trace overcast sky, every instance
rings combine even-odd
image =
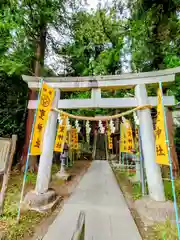
[[[90,10],[91,8],[95,9],[98,3],[98,0],[88,0],[87,2],[89,6],[88,7]]]

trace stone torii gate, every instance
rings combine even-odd
[[[53,108],[66,109],[104,108],[112,108],[116,109],[125,108],[131,108],[150,104],[154,107],[157,106],[157,97],[147,96],[146,85],[152,85],[158,86],[157,82],[162,81],[164,85],[172,83],[175,79],[175,74],[180,72],[180,67],[176,68],[144,73],[136,73],[117,75],[85,77],[49,77],[45,78],[46,83],[55,89],[55,98],[53,104]],[[149,109],[143,109],[138,112],[140,124],[142,143],[142,148],[144,157],[147,180],[148,182],[149,194],[151,198],[157,201],[165,201],[164,191],[160,168],[155,161],[155,141],[151,113]],[[41,199],[45,199],[50,197],[48,190],[50,178],[53,155],[53,150],[56,132],[57,119],[58,113],[52,110],[49,114],[49,116],[44,136],[42,153],[40,159],[35,191],[29,195],[27,194],[26,199],[30,198],[37,199],[34,201],[40,203]],[[135,92],[135,98],[101,98],[101,90],[131,89],[134,88]],[[91,90],[91,99],[73,99],[75,100],[60,99],[60,93],[63,91],[88,91]],[[22,76],[24,81],[27,83],[29,88],[33,90],[38,90],[40,87],[40,78],[29,76]],[[164,96],[164,103],[167,108],[168,107],[175,105],[175,100],[173,96]],[[36,109],[38,104],[38,100],[29,100],[28,107],[30,109]]]

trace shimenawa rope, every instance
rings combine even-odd
[[[110,116],[102,116],[90,117],[74,115],[58,109],[56,108],[52,109],[57,112],[58,112],[63,115],[66,115],[67,117],[79,120],[93,121],[97,121],[101,120],[102,121],[114,119],[127,115],[128,115],[134,112],[135,111],[141,110],[149,108],[149,109],[153,107],[150,105],[145,105],[143,106],[139,106],[130,110],[129,110],[125,112]]]

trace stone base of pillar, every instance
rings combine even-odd
[[[55,178],[61,180],[67,181],[70,180],[71,176],[71,175],[64,170],[62,171],[61,169],[57,174],[56,172]]]
[[[25,210],[32,210],[40,212],[51,211],[56,205],[60,201],[61,197],[57,195],[53,189],[51,189],[46,192],[47,193],[39,194],[35,191],[34,190],[27,193],[22,204],[22,209]]]
[[[145,225],[146,226],[150,226],[154,224],[156,222],[164,222],[168,219],[170,219],[172,223],[175,223],[175,214],[173,202],[169,201],[161,202],[153,200],[148,196],[147,196],[135,201],[135,207],[141,219]]]

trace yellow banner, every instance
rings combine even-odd
[[[69,147],[71,147],[71,128],[70,131],[68,133],[67,142]]]
[[[164,110],[162,100],[162,94],[161,89],[158,89],[158,102],[157,111],[156,128],[155,132],[156,138],[156,162],[159,164],[165,165],[169,165],[168,152],[166,141],[165,127],[164,116]]]
[[[67,138],[67,128],[66,121],[67,117],[65,116],[61,116],[61,123],[59,124],[57,133],[54,147],[54,151],[59,152],[63,152],[64,144]]]
[[[136,125],[135,134],[135,139],[138,143],[139,141],[139,130],[137,126]]]
[[[132,153],[132,149],[133,150],[135,146],[134,145],[132,130],[130,122],[127,119],[125,123],[121,123],[120,128],[120,152]]]
[[[78,150],[79,149],[78,138],[78,133],[76,128],[72,128],[71,131],[71,148],[75,150]]]
[[[131,151],[135,149],[133,137],[131,125],[129,120],[126,120],[126,125],[127,123],[126,129],[127,143],[127,151],[128,153],[132,153],[133,152]]]
[[[138,152],[139,150],[139,130],[137,126],[136,125],[135,132],[135,147]]]
[[[79,149],[78,138],[78,134],[77,129],[75,129],[74,134],[74,140],[73,138],[74,142],[74,149],[77,150]]]
[[[34,131],[32,139],[31,149],[30,154],[33,155],[40,155],[42,150],[43,135],[47,121],[49,113],[51,109],[51,108],[55,93],[54,89],[50,87],[45,83],[43,83],[41,91],[40,100],[38,107],[36,121],[34,127]]]
[[[108,149],[112,149],[113,147],[113,143],[111,135],[110,127],[108,125],[107,137],[108,135]]]
[[[120,152],[126,152],[127,150],[127,144],[126,133],[126,129],[124,123],[121,123],[120,126]]]

